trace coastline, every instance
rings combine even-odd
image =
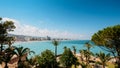
[[[25,43],[36,42],[49,42],[49,40],[45,40],[43,41],[16,41],[13,43]]]
[[[51,42],[53,40],[43,40],[41,41],[16,41],[13,43],[23,43],[36,42]],[[80,41],[78,40],[58,40],[61,41]],[[82,41],[82,40],[81,39],[81,41]]]

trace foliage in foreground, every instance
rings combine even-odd
[[[30,49],[29,48],[24,48],[24,47],[15,47],[15,54],[19,57],[19,61],[18,61],[18,68],[24,68],[30,65],[28,61],[28,54],[30,54],[33,53],[34,54],[34,51],[30,51]],[[29,64],[29,65],[28,65]]]
[[[101,63],[103,66],[103,68],[105,68],[107,62],[111,59],[110,54],[106,54],[102,52],[98,53],[96,53],[96,56],[99,57],[100,61],[101,59]]]
[[[14,42],[14,37],[10,37],[8,36],[8,32],[14,31],[15,27],[16,28],[14,24],[14,22],[10,21],[3,21],[1,17],[0,19],[0,52],[2,52],[4,50],[3,47],[5,44],[10,46],[12,43],[13,40]]]
[[[42,52],[41,55],[37,55],[36,57],[37,61],[36,59],[37,66],[35,67],[40,68],[56,68],[57,66],[57,61],[55,60],[55,56],[53,52],[50,50],[46,50]]]
[[[14,22],[10,21],[3,21],[1,17],[0,20],[0,62],[1,64],[3,60],[5,63],[5,67],[7,67],[7,64],[10,60],[14,53],[14,51],[11,47],[12,43],[15,41],[14,38],[15,37],[10,37],[8,36],[8,32],[14,31],[15,27],[16,28],[14,24]],[[4,48],[4,45],[9,45],[9,48]]]
[[[17,55],[19,59],[18,64],[18,68],[33,68],[31,67],[36,66],[36,68],[55,68],[59,65],[58,64],[56,60],[57,52],[57,47],[59,43],[57,41],[53,41],[53,43],[55,46],[55,56],[54,53],[52,51],[48,50],[42,52],[41,55],[35,56],[34,58],[28,59],[28,54],[31,52],[29,48],[18,47],[14,47],[10,46],[14,43],[15,39],[14,37],[10,37],[8,36],[8,32],[13,31],[14,31],[15,28],[14,23],[15,22],[9,21],[2,21],[2,18],[0,18],[0,62],[5,62],[5,68],[7,68],[7,62],[8,64],[11,60],[11,57],[16,54]],[[118,58],[118,68],[120,68],[120,45],[119,47],[120,43],[120,25],[115,25],[117,26],[109,27],[108,27],[104,29],[99,31],[92,36],[92,41],[99,46],[104,47],[116,57]],[[63,54],[60,57],[60,62],[62,66],[67,68],[71,68],[72,65],[77,65],[78,63],[79,65],[78,60],[73,54],[70,49],[70,48],[65,47],[64,50]],[[83,52],[84,57],[86,57],[86,61],[89,65],[89,60],[91,54],[90,49],[91,47],[89,43],[86,43],[87,50],[81,50],[81,55]],[[100,58],[100,59],[102,63],[102,64],[104,68],[107,61],[108,61],[110,56],[109,54],[105,55],[105,54],[100,52],[100,53],[96,55]],[[82,62],[82,63],[79,64],[83,66],[82,67],[86,68],[88,65],[86,65],[86,64]],[[5,49],[4,48],[3,49],[4,45],[8,45],[9,47]],[[74,46],[73,48],[74,50],[74,54],[76,54],[76,50]]]
[[[118,62],[118,68],[120,68],[120,25],[118,25],[114,26],[105,28],[104,29],[99,31],[92,36],[92,41],[96,44],[98,45],[96,46],[99,46],[103,48],[107,48],[105,50],[109,51],[111,53],[116,57],[118,58],[117,64]]]
[[[76,61],[78,61],[76,57],[75,57],[70,49],[71,48],[65,48],[63,53],[60,58],[60,62],[62,65],[62,66],[66,68],[70,68],[73,64],[78,64],[78,62]]]

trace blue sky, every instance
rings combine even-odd
[[[93,34],[99,30],[104,28],[108,26],[112,26],[115,25],[120,24],[120,1],[118,0],[0,0],[0,17],[11,19],[16,21],[20,23],[19,24],[20,28],[16,29],[15,32],[17,34],[22,33],[20,34],[32,35],[36,32],[36,36],[46,36],[46,35],[54,37],[60,37],[84,39],[90,39],[92,35]],[[25,28],[27,29],[22,29]],[[24,24],[24,28],[23,26]],[[30,32],[31,31],[33,32]],[[40,33],[37,33],[38,32]]]

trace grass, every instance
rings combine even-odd
[[[108,67],[109,68],[116,68],[116,64],[111,63],[107,63]]]
[[[110,68],[116,68],[117,65],[112,63],[107,63],[107,67]],[[74,66],[73,64],[71,68],[74,68]],[[78,68],[78,66],[76,67]]]

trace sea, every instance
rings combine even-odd
[[[55,48],[53,44],[52,45],[52,41],[33,41],[31,42],[18,42],[13,44],[13,45],[18,47],[23,46],[25,48],[29,48],[30,50],[35,52],[35,55],[40,55],[41,53],[42,52],[46,50],[47,49],[52,51],[53,53],[55,49]],[[59,45],[57,47],[57,54],[62,54],[64,50],[65,45],[66,47],[71,49],[73,52],[73,46],[75,46],[77,54],[78,52],[79,54],[79,50],[84,49],[86,49],[85,44],[86,42],[92,42],[89,40],[62,40],[64,41],[59,41]],[[92,47],[90,50],[91,51],[94,53],[99,53],[101,51],[105,53],[109,53],[106,51],[105,51],[99,47],[92,43],[91,43]]]

